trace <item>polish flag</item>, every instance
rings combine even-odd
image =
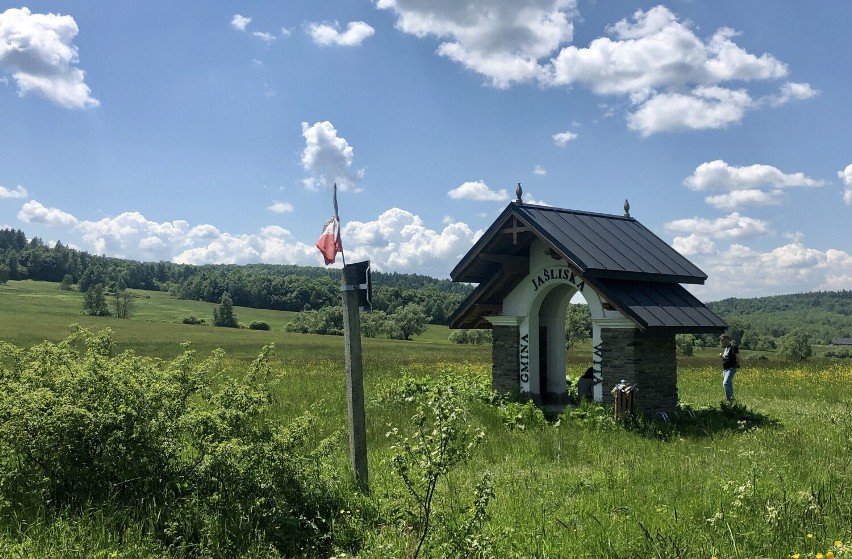
[[[315,245],[323,255],[326,265],[334,263],[336,259],[336,253],[342,252],[342,244],[340,234],[340,228],[339,219],[335,216],[328,220],[321,236]]]

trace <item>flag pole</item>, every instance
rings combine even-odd
[[[340,229],[340,224],[339,211],[337,197],[337,186],[335,181],[333,188],[333,203],[335,219],[337,220],[338,226]],[[346,264],[345,259],[345,254],[342,242],[342,231],[341,234],[341,251],[342,262],[345,269]]]
[[[341,238],[340,251],[343,263],[341,287],[344,319],[344,336],[348,419],[350,466],[357,485],[365,493],[369,493],[368,466],[366,436],[365,400],[364,394],[360,326],[360,302],[359,292],[361,280],[357,277],[357,264],[347,267]],[[340,223],[336,183],[334,183],[333,192],[334,215],[340,233]]]

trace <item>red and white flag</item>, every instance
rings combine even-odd
[[[326,265],[334,263],[336,259],[336,253],[343,253],[342,243],[340,233],[340,222],[338,210],[337,191],[337,186],[334,182],[333,191],[333,198],[334,216],[326,222],[322,235],[315,245],[323,255]]]

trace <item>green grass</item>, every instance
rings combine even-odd
[[[486,442],[474,452],[472,461],[454,472],[440,494],[442,505],[465,505],[483,471],[494,475],[495,496],[482,532],[494,542],[497,557],[538,557],[775,558],[828,556],[851,557],[845,545],[852,541],[852,407],[852,362],[814,358],[802,364],[786,364],[772,355],[765,361],[747,361],[734,380],[740,407],[720,408],[722,393],[718,348],[704,348],[679,363],[679,395],[695,414],[671,423],[638,423],[629,428],[612,423],[608,410],[598,415],[593,408],[563,415],[555,422],[510,429],[499,407],[469,400],[465,424],[486,431]],[[80,293],[60,292],[54,283],[12,282],[0,288],[0,339],[25,347],[44,339],[63,340],[72,321],[94,329],[113,328],[120,349],[129,348],[143,354],[169,358],[179,354],[181,341],[191,341],[203,354],[216,346],[226,349],[236,372],[267,343],[276,343],[275,366],[281,375],[279,415],[289,419],[312,406],[321,418],[316,437],[332,436],[336,444],[334,466],[347,475],[346,416],[342,337],[284,334],[288,313],[235,308],[241,324],[260,319],[273,325],[271,332],[180,325],[182,316],[212,317],[213,304],[178,301],[158,292],[137,300],[137,312],[132,320],[83,317]],[[460,376],[488,380],[491,356],[489,346],[465,347],[446,342],[446,328],[431,327],[425,335],[411,342],[365,339],[363,344],[371,493],[379,518],[365,519],[363,557],[403,557],[411,537],[394,512],[406,493],[389,464],[393,451],[385,434],[392,426],[407,431],[417,402],[394,397],[391,389],[403,376],[420,377],[444,386]],[[121,557],[152,557],[167,553],[145,536],[144,523],[129,521],[114,528],[115,518],[101,519],[97,510],[77,520],[45,513],[31,526],[6,519],[0,527],[0,557],[85,557],[85,552],[63,554],[61,545]],[[587,344],[580,344],[570,352],[569,371],[581,372],[591,352]],[[131,544],[122,548],[121,533]]]

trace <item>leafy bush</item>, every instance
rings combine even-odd
[[[500,417],[503,423],[512,429],[524,430],[528,428],[532,428],[547,425],[547,421],[542,410],[530,400],[524,403],[514,402],[508,402],[499,408]]]
[[[458,344],[466,344],[479,345],[492,342],[492,334],[490,330],[480,329],[460,329],[451,331],[448,340]]]
[[[202,318],[200,319],[194,316],[183,317],[182,322],[183,324],[194,325],[201,325],[206,323],[206,320]]]
[[[289,332],[319,334],[332,335],[343,335],[343,317],[342,308],[338,306],[336,307],[325,307],[317,311],[305,311],[301,312],[285,326],[285,331]]]
[[[250,329],[255,330],[260,330],[267,331],[272,330],[270,326],[267,322],[261,321],[252,321],[249,326]]]
[[[44,342],[25,351],[0,341],[0,459],[0,514],[17,514],[33,506],[83,512],[97,506],[109,506],[148,514],[152,533],[162,543],[206,557],[233,557],[260,543],[285,556],[325,554],[332,548],[331,525],[346,525],[336,512],[346,507],[342,485],[323,464],[332,447],[327,440],[311,445],[315,418],[309,413],[284,426],[269,412],[275,403],[272,390],[277,380],[268,363],[273,346],[265,347],[242,379],[221,380],[222,349],[199,363],[190,347],[169,363],[128,352],[113,355],[114,342],[108,328],[96,334],[79,327],[61,343]]]
[[[852,352],[848,349],[844,349],[836,351],[830,350],[825,353],[825,356],[831,358],[852,358]]]

